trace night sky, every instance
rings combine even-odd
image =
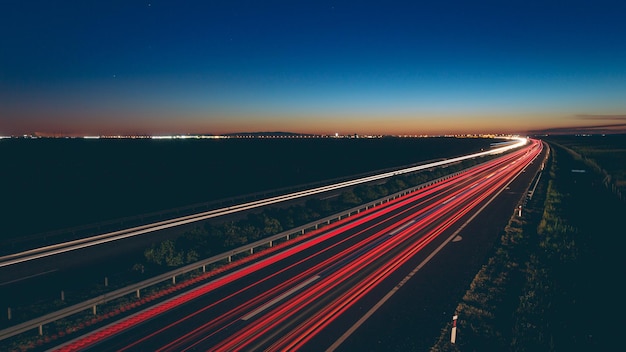
[[[614,125],[626,130],[626,1],[351,1],[76,1],[44,1],[0,0],[0,136],[34,133],[65,135],[205,133],[276,131],[353,134],[523,133],[543,129],[559,130],[565,127]]]

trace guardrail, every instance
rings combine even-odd
[[[97,314],[97,306],[134,293],[139,298],[142,290],[170,280],[175,283],[176,277],[188,273],[201,269],[204,271],[207,265],[218,263],[225,260],[231,261],[233,256],[244,253],[253,253],[255,248],[262,247],[284,238],[288,240],[293,236],[303,235],[308,230],[317,230],[320,225],[329,224],[333,221],[337,221],[371,208],[437,183],[464,172],[463,170],[406,189],[362,205],[345,210],[341,212],[280,233],[245,245],[171,271],[126,287],[104,294],[94,298],[16,325],[0,331],[0,341],[28,331],[38,329],[39,335],[43,335],[43,325],[89,310]]]
[[[266,198],[333,184],[350,180],[422,165],[437,161],[445,160],[443,157],[430,160],[394,167],[380,169],[373,171],[319,181],[268,190],[188,205],[170,209],[119,218],[78,226],[17,237],[4,240],[0,240],[0,255],[6,254],[10,248],[12,251],[27,249],[29,244],[45,242],[51,243],[71,240],[103,231],[113,231],[128,227],[138,226],[195,213],[243,203],[247,201],[252,201]]]
[[[514,137],[510,137],[509,139],[519,141],[516,143],[491,150],[483,151],[477,153],[445,159],[435,162],[423,164],[421,163],[413,164],[414,166],[402,169],[392,168],[390,169],[394,171],[383,172],[382,174],[375,174],[381,171],[381,169],[371,176],[354,178],[350,177],[350,181],[341,182],[336,184],[343,188],[349,186],[348,183],[354,183],[352,182],[363,183],[373,181],[375,178],[379,180],[393,176],[403,174],[412,173],[417,171],[421,171],[442,166],[449,166],[461,161],[482,156],[499,154],[526,144],[527,142],[526,138]],[[315,188],[310,190],[316,190],[318,194],[322,188],[329,187],[330,185]],[[198,209],[193,205],[184,208],[186,209]],[[54,232],[54,236],[58,236],[60,233],[64,233],[64,229],[60,232]],[[278,198],[281,196],[271,197],[274,198]],[[302,191],[293,193],[293,194],[302,192]],[[178,208],[178,210],[183,209],[183,208]],[[142,221],[145,218],[141,217]],[[52,233],[47,234],[52,236]],[[27,238],[32,240],[32,237]]]

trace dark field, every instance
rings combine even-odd
[[[551,136],[546,139],[557,143],[573,150],[584,158],[596,164],[608,174],[612,179],[612,183],[621,190],[623,194],[626,190],[626,134],[618,134],[614,135],[601,135],[579,136]]]
[[[0,141],[3,162],[2,185],[3,220],[0,226],[0,239],[8,239],[112,219],[170,209],[188,205],[337,178],[466,154],[488,148],[493,139],[419,138],[389,138],[372,139],[341,139],[327,138],[305,139],[230,139],[208,140],[127,140],[41,139],[6,139]]]

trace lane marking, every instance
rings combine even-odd
[[[284,299],[291,295],[302,288],[319,279],[321,276],[317,275],[312,277],[293,288],[260,307],[245,316],[241,320],[246,321],[250,319]]]
[[[454,196],[449,198],[445,201],[442,203],[441,204],[443,205],[448,203],[456,198],[457,197],[456,195]]]
[[[498,191],[475,213],[464,223],[449,237],[415,268],[369,310],[353,325],[327,349],[326,352],[333,352],[385,303],[425,265],[440,251],[451,241],[476,217],[515,180],[516,180],[522,172],[518,172],[513,178]]]
[[[368,182],[377,181],[399,174],[405,174],[481,156],[488,155],[495,155],[528,144],[528,139],[521,137],[508,137],[519,142],[518,143],[492,150],[462,156],[418,166],[411,167],[393,172],[389,172],[342,182],[335,184],[278,196],[223,208],[185,216],[112,232],[81,239],[29,250],[0,257],[0,267],[9,266],[23,262],[84,248],[173,227],[179,226],[241,211],[269,205],[302,197],[344,188]]]
[[[48,274],[54,272],[58,271],[58,269],[54,269],[47,271],[31,275],[26,277],[20,278],[10,281],[0,283],[0,286],[8,285],[11,284],[25,280],[36,277]]]
[[[388,234],[390,236],[392,236],[403,230],[409,226],[415,223],[416,221],[417,220],[412,220],[406,223],[402,226],[396,229]]]

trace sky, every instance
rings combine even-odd
[[[528,1],[292,1],[195,1],[135,0],[81,1],[0,0],[0,135],[44,134],[49,135],[164,134],[213,134],[267,131],[326,134],[417,134],[558,132],[570,129],[626,130],[626,1]]]

